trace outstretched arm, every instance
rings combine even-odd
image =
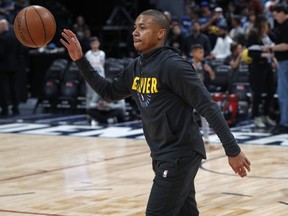
[[[61,43],[65,46],[68,52],[71,59],[75,62],[83,76],[87,82],[96,93],[100,95],[103,99],[109,102],[118,100],[123,99],[131,95],[130,88],[131,84],[129,81],[129,76],[125,74],[125,70],[117,80],[116,79],[111,82],[107,79],[104,78],[96,72],[84,55],[79,41],[76,36],[72,31],[68,29],[64,29],[61,34],[63,38],[60,39]]]

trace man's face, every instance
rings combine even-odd
[[[272,15],[273,13],[273,18],[280,24],[284,22],[286,18],[286,14],[282,12],[273,11]]]
[[[196,33],[200,32],[201,27],[199,23],[195,22],[193,25],[193,32]]]
[[[192,54],[193,58],[194,58],[199,61],[202,61],[204,58],[204,49],[196,49],[192,51]]]
[[[94,41],[90,43],[90,45],[93,51],[94,49],[95,51],[99,49],[100,43],[99,41]]]
[[[133,36],[133,40],[135,49],[142,52],[142,53],[146,53],[150,51],[163,45],[162,39],[163,39],[161,32],[163,29],[161,30],[159,26],[154,22],[152,16],[143,15],[139,15],[135,22],[134,28],[135,28],[132,34]]]

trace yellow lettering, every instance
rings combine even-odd
[[[147,78],[146,87],[146,93],[149,94],[150,93],[150,89],[151,83],[150,85],[151,78]]]
[[[152,93],[156,93],[158,92],[157,85],[157,78],[151,77],[147,78],[143,77],[135,77],[133,81],[132,88],[132,90],[134,90],[140,93],[145,93],[147,94]]]
[[[147,78],[141,78],[140,81],[141,90],[139,91],[140,93],[142,89],[142,93],[145,93],[146,79]]]
[[[156,78],[152,78],[151,87],[151,93],[157,93],[158,92],[157,87],[157,79]]]
[[[137,82],[140,78],[139,77],[135,77],[133,82],[132,89],[132,90],[136,90],[137,92],[137,86],[138,88]]]

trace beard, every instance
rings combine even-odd
[[[227,34],[225,33],[221,34],[219,34],[219,37],[224,38],[225,38]]]

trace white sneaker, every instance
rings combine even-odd
[[[262,118],[263,117],[255,117],[254,119],[254,123],[256,127],[261,128],[265,128],[266,126],[263,121]]]
[[[268,125],[271,126],[276,126],[276,122],[273,120],[268,116],[263,116],[263,122]]]
[[[98,122],[93,119],[91,121],[91,126],[94,127],[98,125]]]

